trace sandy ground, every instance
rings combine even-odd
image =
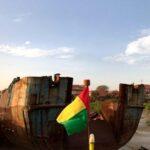
[[[135,134],[129,142],[130,143],[128,143],[123,147],[120,149],[118,150],[139,150],[139,149],[141,146],[147,148],[149,150],[150,150],[150,126],[148,126],[146,122],[149,121],[150,121],[150,111],[144,111],[141,118],[138,128]]]
[[[150,122],[150,111],[148,112],[149,111],[144,111],[141,118],[138,128],[135,134],[131,140],[123,147],[118,150],[139,150],[141,146],[142,146],[148,149],[149,150],[150,150],[150,126],[148,126],[146,122],[149,120]],[[0,147],[0,150],[23,150],[25,149],[9,146],[5,145],[7,146]]]

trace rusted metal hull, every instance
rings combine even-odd
[[[68,137],[63,127],[55,122],[56,118],[60,112],[67,104],[71,102],[71,96],[72,78],[61,78],[57,81],[53,82],[51,77],[28,77],[20,80],[14,81],[6,91],[2,91],[0,99],[0,133],[1,137],[5,138],[11,142],[11,143],[18,144],[29,149],[33,149],[48,150],[62,150],[60,149],[76,150],[80,149],[84,150],[88,150],[88,135],[89,131],[87,129],[79,134],[76,134]],[[142,85],[135,89],[133,85],[120,84],[120,97],[119,102],[115,103],[108,101],[103,102],[102,107],[102,113],[103,119],[90,119],[89,123],[89,127],[90,133],[95,133],[96,142],[95,146],[96,150],[102,149],[105,150],[116,150],[128,142],[135,132],[137,128],[143,109],[142,104],[143,104],[144,90]]]
[[[7,90],[1,92],[0,103],[0,134],[5,138],[12,143],[21,145],[29,149],[33,149],[33,145],[37,149],[62,149],[64,136],[64,131],[63,127],[56,123],[56,118],[60,112],[67,104],[71,102],[71,98],[72,84],[73,79],[68,77],[63,77],[56,81],[52,81],[52,77],[27,77],[16,81],[11,84]]]
[[[118,102],[108,101],[104,101],[101,108],[103,119],[91,119],[89,123],[90,129],[90,133],[94,133],[96,141],[95,145],[95,149],[97,150],[101,149],[106,150],[116,150],[123,146],[124,145],[131,139],[135,132],[138,126],[142,113],[143,109],[144,97],[144,86],[140,85],[136,88],[132,85],[120,84],[120,93],[119,97],[120,97]],[[79,149],[80,145],[82,149],[88,149],[87,136],[88,138],[88,132],[86,129],[86,132],[84,132],[79,135],[74,135],[70,137],[68,137],[68,149]]]

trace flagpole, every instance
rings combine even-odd
[[[90,131],[89,118],[89,110],[88,113],[87,124],[88,136],[88,140],[90,136]],[[84,80],[84,85],[85,87],[89,87],[90,85],[90,81],[91,80],[88,79]],[[89,142],[88,143],[89,145]]]

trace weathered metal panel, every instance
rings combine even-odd
[[[2,92],[1,90],[1,95],[0,106],[1,108],[5,108],[7,106],[8,94],[8,90],[3,90]]]
[[[27,101],[28,99],[27,105],[45,104],[49,102],[49,90],[52,83],[52,77],[44,77],[40,78],[27,78],[28,82],[28,88],[26,94],[27,92]]]
[[[52,149],[57,149],[58,146],[60,150],[63,146],[63,130],[64,130],[61,126],[56,123],[56,118],[59,112],[64,108],[67,103],[71,101],[70,96],[71,98],[71,89],[67,88],[72,86],[72,78],[61,78],[55,82],[52,81],[52,77],[27,77],[20,80],[16,80],[10,85],[9,89],[1,92],[0,103],[0,130],[4,133],[5,137],[13,143],[23,144],[26,148],[32,148],[32,144],[38,149],[45,149],[46,147]]]
[[[58,90],[59,90],[56,86],[52,86],[50,89],[50,93],[49,96],[50,102],[49,103],[54,105],[55,103],[55,105],[59,104],[58,94]]]
[[[65,104],[67,99],[67,87],[68,83],[67,85],[68,82],[69,81],[64,78],[62,78],[61,82],[60,80],[59,94],[58,92],[59,97],[58,98],[58,103],[61,104]],[[64,89],[65,89],[65,90],[64,91]],[[71,90],[71,89],[70,88],[70,90]]]
[[[144,87],[143,85],[139,85],[141,86],[135,88],[134,85],[129,85],[121,84],[120,87],[120,100],[118,104],[118,109],[116,113],[115,130],[115,136],[118,142],[118,144],[122,146],[123,145],[128,141],[129,141],[131,137],[132,137],[136,130],[141,116],[143,110],[144,96]]]
[[[29,114],[30,118],[29,116],[30,119],[31,129],[33,136],[40,137],[48,137],[50,133],[48,133],[48,129],[52,128],[51,127],[51,122],[56,122],[55,120],[58,115],[60,111],[60,108],[52,108],[48,109],[40,109],[32,110]]]
[[[112,133],[116,141],[116,147],[118,147],[118,148],[127,143],[131,138],[135,132],[137,128],[143,109],[144,97],[144,87],[143,85],[137,86],[132,85],[120,84],[120,86],[119,97],[120,97],[118,102],[111,101],[111,100],[103,102],[101,108],[102,106],[101,110],[104,120],[108,122],[111,127],[112,131]],[[114,143],[115,142],[111,143],[113,145]],[[104,127],[103,130],[105,130]],[[106,131],[105,131],[106,133],[108,132]]]

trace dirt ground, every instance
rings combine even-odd
[[[149,125],[145,122],[150,121],[150,111],[144,111],[141,118],[138,128],[135,134],[131,140],[123,147],[118,150],[139,150],[141,146],[147,148],[149,150],[150,150],[150,125],[148,126]],[[8,145],[1,147],[0,146],[0,150],[24,150],[24,149],[11,146],[6,146]]]

